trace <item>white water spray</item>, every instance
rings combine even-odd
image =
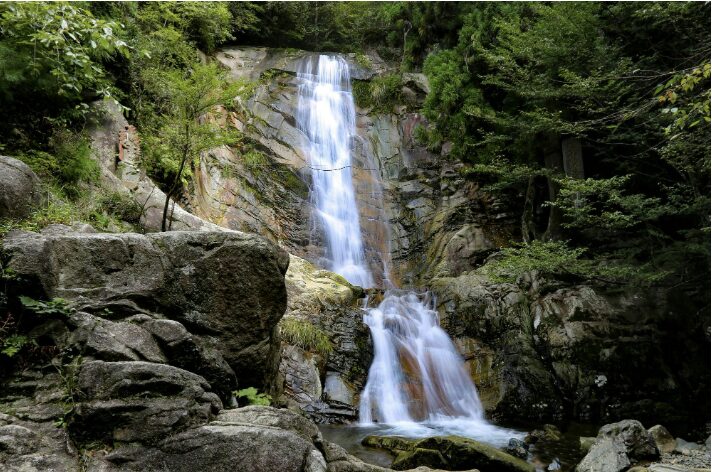
[[[380,423],[392,426],[394,433],[412,436],[426,436],[436,434],[459,434],[499,445],[504,444],[517,433],[486,423],[476,388],[464,366],[463,360],[445,331],[440,328],[430,295],[391,289],[377,308],[367,310],[365,321],[371,329],[375,354],[361,399],[360,418],[362,424]],[[307,150],[312,170],[314,200],[326,235],[332,271],[340,274],[353,283],[366,287],[373,286],[373,278],[366,264],[351,169],[351,140],[355,132],[355,109],[351,91],[348,65],[342,57],[320,55],[316,62],[307,60],[299,75],[302,80],[298,117],[299,125],[309,139]]]

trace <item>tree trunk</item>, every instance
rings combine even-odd
[[[535,181],[535,177],[530,175],[528,182],[525,198],[524,207],[521,219],[521,225],[522,239],[526,244],[537,238],[537,233],[533,218],[534,211]]]
[[[545,166],[548,171],[553,174],[559,174],[563,172],[563,160],[558,136],[553,135],[549,138],[551,151],[545,156]],[[557,207],[550,206],[547,227],[542,237],[543,240],[558,240],[561,236],[561,212]],[[554,175],[548,175],[547,180],[549,197],[548,200],[552,202],[557,199],[560,188],[559,184],[554,179]]]
[[[186,163],[188,159],[187,151],[185,152],[183,158],[182,158],[180,167],[172,186],[166,194],[166,198],[165,200],[162,219],[161,230],[163,232],[167,231],[166,223],[167,221],[168,210],[169,204],[171,197],[177,188],[179,183]]]

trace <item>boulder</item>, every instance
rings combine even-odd
[[[652,435],[646,430],[640,422],[633,420],[625,420],[620,422],[606,425],[600,428],[596,441],[583,459],[576,468],[576,472],[620,472],[642,460],[658,458],[659,454]]]
[[[588,453],[591,448],[595,443],[597,438],[595,437],[580,437],[579,439],[579,443],[581,452],[585,454]]]
[[[166,319],[152,319],[145,322],[140,326],[153,335],[167,357],[170,364],[188,371],[198,373],[206,379],[211,386],[213,392],[217,394],[225,404],[229,404],[233,398],[232,392],[237,388],[236,374],[220,353],[218,342],[211,337],[203,338],[190,334],[180,322]]]
[[[202,470],[220,471],[289,472],[327,472],[327,461],[314,443],[320,444],[320,434],[315,425],[296,413],[282,409],[252,406],[234,410],[223,411],[213,422],[172,435],[159,442],[153,447],[140,447],[134,444],[121,446],[110,453],[90,458],[90,470],[102,470],[107,472],[122,471],[167,470],[174,472]]]
[[[150,362],[165,363],[167,359],[150,333],[136,324],[127,322],[115,322],[80,312],[72,315],[72,321],[77,327],[72,333],[68,341],[70,345],[75,346],[83,356],[90,356],[96,359],[107,361],[135,361],[142,360]]]
[[[210,421],[222,406],[218,397],[209,391],[210,385],[200,376],[172,366],[145,362],[115,362],[89,361],[81,364],[76,380],[79,402],[73,410],[69,424],[71,434],[82,442],[101,441],[108,443],[123,442],[136,442],[152,443],[181,430]]]
[[[243,385],[263,386],[267,378],[272,378],[276,367],[277,343],[271,334],[285,310],[286,296],[284,277],[289,261],[287,253],[260,237],[236,232],[174,232],[144,235],[127,233],[121,234],[84,233],[44,234],[14,232],[5,238],[2,245],[10,266],[24,281],[16,290],[42,298],[62,297],[72,302],[77,308],[97,313],[107,309],[117,316],[145,312],[159,313],[163,317],[178,321],[196,336],[215,339],[214,346],[234,371]]]
[[[482,472],[534,472],[534,466],[521,459],[510,455],[494,447],[466,438],[455,436],[448,436],[432,437],[418,440],[396,437],[368,436],[361,442],[367,446],[388,449],[398,454],[391,467],[395,470],[404,470],[422,466],[447,470],[464,470],[476,468]]]
[[[647,430],[649,431],[660,453],[668,453],[672,452],[675,448],[676,444],[675,438],[671,435],[667,429],[661,425],[656,425]]]
[[[30,167],[20,160],[6,156],[0,156],[0,218],[24,218],[43,203],[43,194],[40,180]]]
[[[524,441],[515,438],[511,438],[505,450],[508,454],[522,459],[526,459],[528,455],[528,448]]]

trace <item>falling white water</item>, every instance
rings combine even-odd
[[[355,109],[350,83],[349,66],[342,57],[321,55],[314,62],[312,58],[306,61],[299,75],[301,82],[299,94],[298,126],[308,137],[307,151],[312,169],[313,197],[325,232],[330,262],[330,270],[343,276],[351,283],[365,287],[373,287],[373,278],[366,264],[352,177],[351,160],[351,140],[355,133]]]
[[[427,436],[437,434],[456,434],[471,437],[501,446],[518,433],[491,425],[484,420],[483,411],[475,386],[465,368],[463,360],[445,331],[440,328],[430,295],[391,289],[377,308],[367,310],[365,321],[370,328],[374,345],[374,359],[369,371],[367,384],[361,396],[360,413],[361,424],[379,423],[391,426],[393,433],[411,436]],[[312,168],[313,196],[326,236],[331,270],[347,278],[350,282],[366,287],[373,286],[373,278],[366,264],[351,169],[351,140],[355,132],[355,109],[351,91],[348,65],[342,57],[322,55],[315,60],[305,61],[299,75],[301,80],[298,119],[300,128],[308,138],[307,150]]]

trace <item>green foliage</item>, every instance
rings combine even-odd
[[[710,5],[652,3],[646,4],[556,3],[478,4],[459,12],[457,39],[447,34],[429,38],[431,25],[415,19],[430,7],[408,13],[414,32],[407,47],[432,45],[422,67],[432,86],[422,110],[444,142],[452,143],[451,157],[466,162],[464,174],[491,192],[517,195],[522,205],[522,219],[537,218],[540,229],[560,217],[562,233],[542,232],[545,237],[568,238],[572,249],[583,249],[595,272],[598,266],[635,267],[662,275],[673,273],[668,282],[692,281],[710,272],[703,262],[710,250],[705,231],[709,226],[710,118],[709,49]],[[561,140],[574,136],[582,143],[586,180],[566,178],[552,156],[561,155]],[[432,147],[433,139],[424,132],[418,139]],[[419,63],[414,48],[410,62]]]
[[[129,47],[117,34],[121,29],[119,22],[96,19],[89,11],[72,4],[57,2],[30,2],[24,3],[8,2],[0,6],[0,90],[6,94],[20,87],[31,93],[55,94],[70,99],[80,99],[84,91],[89,90],[104,96],[111,96],[111,86],[101,62],[115,55],[128,55]],[[13,98],[7,94],[6,99]]]
[[[125,194],[111,193],[98,195],[92,191],[83,191],[70,198],[65,194],[65,189],[56,185],[46,188],[48,200],[46,204],[32,212],[26,219],[0,219],[0,237],[12,230],[38,231],[52,224],[62,224],[70,226],[76,223],[87,223],[99,230],[116,232],[129,231],[141,231],[140,222],[143,210],[135,201]]]
[[[170,194],[189,182],[192,176],[191,167],[195,164],[201,153],[213,148],[233,142],[237,139],[236,132],[224,129],[207,119],[200,120],[217,105],[230,103],[244,85],[240,83],[235,84],[227,82],[224,71],[214,64],[195,64],[190,70],[166,70],[156,77],[155,93],[160,95],[165,107],[155,120],[155,128],[142,140],[143,162],[151,175],[161,182],[166,182]]]
[[[28,335],[20,331],[20,318],[16,318],[11,312],[5,312],[0,322],[0,354],[10,358],[15,357],[27,347],[37,346],[36,341]],[[47,301],[39,301],[26,296],[20,296],[19,299],[25,310],[36,315],[47,316],[68,316],[74,311],[65,299],[57,298]]]
[[[244,389],[238,390],[233,393],[238,400],[238,401],[243,400],[249,405],[257,405],[268,406],[271,404],[272,400],[271,396],[265,393],[258,393],[257,389],[253,387],[249,387]]]
[[[31,343],[31,339],[25,335],[13,334],[6,337],[2,337],[0,333],[0,338],[2,349],[0,349],[0,353],[8,357],[13,357],[18,353],[26,346]]]
[[[25,296],[20,296],[19,299],[24,308],[34,313],[41,315],[57,315],[68,316],[73,313],[74,310],[66,300],[61,298],[54,298],[48,301],[41,301]]]
[[[656,282],[666,275],[652,268],[631,266],[620,260],[613,260],[603,261],[584,258],[586,250],[582,248],[572,248],[566,242],[558,241],[541,241],[535,240],[528,244],[523,244],[503,249],[497,258],[490,261],[478,270],[496,282],[515,283],[521,275],[535,272],[546,277],[574,277],[581,280],[598,281],[623,284],[630,283],[633,279],[636,283],[647,284]]]
[[[110,192],[100,196],[98,200],[98,210],[103,212],[110,217],[135,225],[139,225],[141,217],[143,216],[144,210],[129,194],[120,192]]]
[[[615,230],[626,229],[658,218],[668,210],[662,203],[659,198],[645,196],[641,194],[631,194],[625,193],[624,186],[630,180],[630,176],[618,176],[608,179],[576,179],[568,178],[556,180],[561,186],[558,198],[551,205],[561,209],[566,217],[564,226],[581,228],[592,227],[602,230]]]
[[[323,356],[327,356],[333,351],[333,346],[327,333],[308,321],[290,317],[284,317],[278,324],[282,340],[292,345],[297,346],[305,350],[317,353]]]
[[[75,196],[80,192],[79,184],[95,182],[99,175],[99,168],[97,163],[91,156],[92,151],[89,140],[86,136],[63,129],[59,129],[49,140],[50,152],[34,150],[19,154],[18,157],[26,163],[41,177],[46,181],[54,182],[57,186],[62,187],[67,194]]]
[[[376,112],[390,113],[393,107],[402,102],[401,91],[401,76],[397,74],[386,74],[388,75],[377,76],[369,81],[355,81],[353,85],[353,93],[355,102],[359,107],[366,108],[371,108]]]

